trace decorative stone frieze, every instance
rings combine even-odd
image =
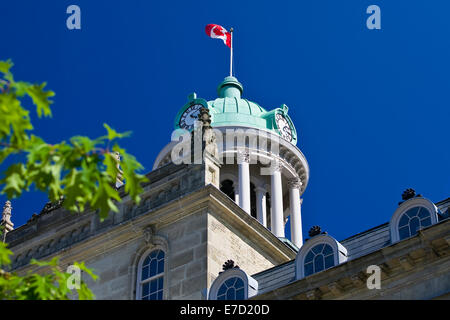
[[[291,189],[300,189],[302,184],[301,180],[298,178],[292,178],[294,179],[289,179],[288,182],[288,187]]]

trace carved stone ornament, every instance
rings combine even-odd
[[[288,187],[291,189],[300,189],[302,185],[302,182],[297,178],[292,178],[294,179],[289,179],[288,182]]]
[[[3,219],[7,216],[11,216],[12,208],[11,203],[8,199],[5,203],[4,207],[3,208]]]
[[[283,165],[281,161],[277,160],[275,162],[271,164],[274,170],[274,171],[281,172],[283,168]]]
[[[272,159],[270,162],[270,164],[264,165],[263,164],[263,168],[264,170],[266,175],[271,175],[275,173],[276,172],[281,172],[284,166],[280,160],[276,159]]]
[[[244,150],[242,150],[237,152],[237,160],[238,164],[243,163],[249,163],[250,159],[250,155],[248,151]]]
[[[218,147],[216,141],[216,136],[214,132],[210,126],[208,129],[203,131],[203,138],[204,148],[205,152],[206,152],[215,157],[219,156],[218,155]]]
[[[322,232],[320,226],[314,226],[310,228],[309,233],[308,233],[310,237],[313,237],[320,234],[326,234],[326,232]]]
[[[150,226],[148,226],[143,229],[144,240],[147,244],[151,244],[154,235],[154,231],[152,227]]]
[[[416,197],[422,197],[421,193],[416,195],[416,194],[415,190],[411,188],[407,188],[402,194],[402,199],[403,201],[399,202],[399,205],[403,203],[405,201]]]
[[[219,273],[219,274],[227,270],[235,268],[239,268],[239,267],[237,264],[235,267],[234,262],[234,261],[230,259],[228,260],[223,264],[222,269],[223,271]]]
[[[208,129],[211,128],[211,119],[208,108],[202,107],[199,111],[198,118],[202,123],[203,132],[204,131]]]
[[[12,208],[10,200],[6,201],[4,206],[3,209],[3,213],[1,223],[3,225],[5,225],[5,233],[12,230],[14,225],[11,221],[11,216]]]
[[[211,125],[211,119],[208,108],[203,107],[199,109],[198,118],[194,124],[194,129],[191,133],[191,161],[197,163],[203,155],[203,149],[207,153],[214,157],[218,157],[218,147],[216,141],[216,136],[214,131]],[[201,146],[202,150],[196,150],[199,148],[196,146]]]
[[[402,199],[406,201],[407,200],[415,197],[415,190],[411,188],[409,188],[405,190],[402,195]]]
[[[64,199],[64,198],[62,195],[59,200],[55,202],[52,202],[50,201],[45,204],[39,215],[42,214],[48,213],[52,211],[61,207],[63,203]]]
[[[123,180],[123,172],[120,167],[120,163],[121,159],[120,153],[116,151],[116,152],[113,153],[113,155],[116,161],[116,167],[118,171],[116,178],[115,188],[118,189],[123,185],[124,185]]]

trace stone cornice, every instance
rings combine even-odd
[[[47,260],[58,255],[62,255],[61,265],[75,261],[88,261],[105,254],[129,242],[141,239],[144,245],[145,241],[144,231],[149,225],[156,230],[186,217],[205,210],[210,214],[225,220],[232,225],[244,235],[251,234],[255,244],[273,258],[280,263],[293,259],[295,253],[256,220],[250,216],[213,185],[208,185],[179,199],[175,199],[166,204],[155,209],[116,224],[108,224],[101,229],[94,225],[100,223],[93,221],[95,230],[84,239],[60,249],[39,259]],[[34,241],[24,243],[23,247],[19,246],[16,255],[27,253],[30,249],[34,252],[39,245]],[[36,267],[28,265],[28,259],[24,264],[15,266],[15,271],[22,272]],[[55,237],[52,233],[42,234],[40,242],[45,242]]]

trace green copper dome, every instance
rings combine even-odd
[[[266,110],[256,103],[242,98],[243,86],[235,77],[230,76],[225,78],[223,82],[217,87],[218,98],[212,101],[207,101],[201,98],[197,98],[195,92],[188,97],[188,102],[178,113],[175,119],[174,125],[175,129],[181,128],[191,131],[198,114],[201,107],[207,107],[210,111],[212,127],[242,127],[266,130],[272,132],[281,136],[293,144],[297,143],[297,136],[295,128],[291,119],[287,114],[288,110],[287,106],[283,105],[270,111]]]
[[[208,106],[211,116],[211,124],[213,127],[234,126],[249,127],[257,129],[261,129],[271,131],[277,134],[280,134],[276,119],[276,114],[281,114],[287,121],[291,130],[292,138],[291,143],[296,144],[297,138],[295,127],[287,114],[288,108],[284,105],[271,111],[267,111],[256,103],[242,98],[243,86],[235,77],[228,76],[224,80],[217,88],[218,98],[212,101],[208,101]]]

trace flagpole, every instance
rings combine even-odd
[[[230,76],[232,76],[232,72],[233,58],[233,28],[230,28],[230,35],[231,41],[230,39],[231,44],[230,51]]]

